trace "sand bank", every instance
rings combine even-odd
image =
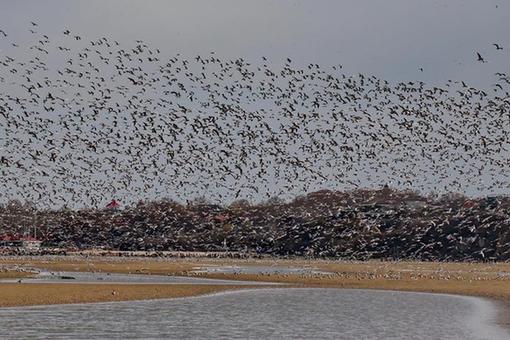
[[[215,293],[227,290],[254,288],[253,286],[221,285],[191,285],[187,284],[179,285],[151,284],[138,285],[122,284],[42,284],[20,283],[2,283],[0,286],[0,307],[59,304],[64,304],[94,302],[122,301],[152,299],[185,297]]]

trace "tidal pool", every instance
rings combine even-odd
[[[98,272],[42,272],[33,278],[24,278],[20,281],[27,283],[59,283],[74,284],[89,283],[98,284],[102,283],[109,284],[194,284],[219,285],[229,284],[242,285],[279,285],[279,283],[248,281],[215,279],[211,279],[195,277],[173,276],[158,275],[138,274],[125,274]],[[6,283],[19,282],[19,279],[1,279],[0,283],[4,282]]]

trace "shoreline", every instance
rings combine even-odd
[[[0,266],[15,268],[20,276],[26,277],[35,268],[54,271],[103,272],[130,274],[165,275],[240,281],[273,282],[282,283],[281,287],[365,289],[460,295],[484,298],[495,304],[498,310],[496,324],[510,331],[510,263],[439,263],[429,262],[339,261],[296,259],[212,259],[196,258],[174,259],[98,257],[93,256],[81,257],[49,256],[51,257],[0,257]],[[187,297],[240,289],[260,288],[260,286],[211,285],[175,284],[169,285],[149,284],[122,284],[126,292],[112,297],[105,293],[105,289],[122,286],[102,283],[98,284],[60,283],[29,283],[25,281],[21,284],[11,283],[10,292],[19,298],[10,301],[9,307],[35,305],[42,299],[28,300],[19,297],[26,296],[25,290],[31,285],[38,287],[39,294],[49,296],[55,294],[52,298],[45,300],[43,304],[76,303],[127,301],[143,299]],[[306,274],[278,273],[249,274],[240,272],[226,273],[196,272],[197,268],[213,267],[248,268],[253,266],[265,266],[269,268],[296,267],[321,270],[321,274],[310,273]],[[71,291],[58,298],[60,291],[48,287],[72,287],[75,291],[74,296]],[[7,307],[4,299],[5,289],[0,289],[0,307]],[[17,273],[3,272],[0,277],[15,277]],[[76,291],[88,293],[78,298]],[[91,289],[97,291],[95,295],[90,293]],[[8,283],[0,283],[5,288]],[[40,293],[43,287],[45,294]]]
[[[269,287],[265,286],[202,286],[207,289],[198,292],[190,290],[182,294],[171,294],[172,296],[165,294],[157,296],[133,296],[129,298],[116,298],[101,299],[94,301],[87,300],[83,301],[66,301],[46,303],[6,306],[0,305],[0,309],[15,309],[34,308],[43,309],[49,306],[55,307],[63,305],[79,305],[102,304],[125,302],[136,302],[156,300],[168,300],[196,298],[204,298],[227,294],[236,294],[263,289],[264,290],[282,289],[286,290],[291,289],[331,289],[367,291],[392,292],[408,294],[444,295],[462,298],[472,299],[474,305],[482,304],[484,311],[472,316],[467,319],[476,322],[482,322],[483,325],[498,327],[497,334],[510,334],[510,325],[508,317],[510,314],[510,305],[501,304],[501,301],[482,297],[443,293],[436,293],[394,290],[380,289],[375,288],[371,289],[322,287],[288,286]],[[143,286],[166,286],[164,285],[152,285],[146,284]],[[181,285],[189,288],[195,285]],[[31,284],[35,286],[39,286],[42,284]],[[38,290],[40,287],[33,287]],[[166,285],[175,287],[175,285]],[[63,287],[59,287],[59,291]]]

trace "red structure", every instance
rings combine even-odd
[[[114,198],[111,202],[106,205],[107,210],[108,209],[110,209],[114,210],[119,208],[121,203],[117,202]]]

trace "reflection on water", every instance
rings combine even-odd
[[[495,311],[489,303],[481,299],[457,296],[376,291],[329,289],[261,289],[226,293],[208,296],[165,300],[58,306],[0,309],[0,334],[7,339],[33,338],[74,339],[136,338],[151,339],[170,338],[174,339],[217,338],[242,339],[406,339],[499,339],[509,338],[504,331],[491,323]]]

